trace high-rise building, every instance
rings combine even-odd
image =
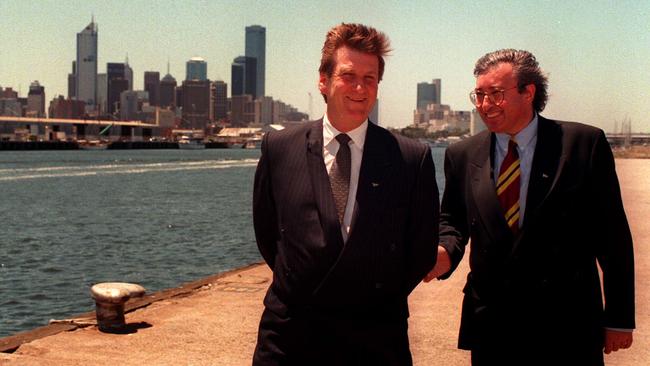
[[[97,76],[97,103],[99,110],[99,115],[105,115],[107,112],[107,106],[108,84],[108,78],[106,73],[99,73]]]
[[[257,59],[252,57],[242,56],[238,56],[233,61],[231,69],[231,96],[242,95],[251,95],[255,100],[255,96],[259,94],[256,91],[256,84],[257,80],[256,76],[257,70]]]
[[[417,101],[416,108],[421,110],[425,110],[428,104],[441,104],[441,79],[433,79],[431,83],[422,82],[417,84]]]
[[[177,84],[176,79],[170,74],[168,69],[168,73],[164,76],[160,82],[160,94],[159,103],[160,107],[176,108],[175,96],[176,92],[175,91]]]
[[[75,88],[76,90],[76,61],[72,61],[72,73],[68,74],[68,99],[72,99],[75,98],[76,93]]]
[[[77,53],[76,58],[75,97],[85,102],[87,109],[94,110],[96,102],[97,72],[98,41],[97,34],[97,27],[93,20],[81,32],[77,33]]]
[[[125,61],[124,68],[124,77],[128,82],[128,90],[131,91],[133,90],[133,71],[128,62],[128,56],[127,56]]]
[[[119,108],[120,96],[122,92],[128,90],[128,81],[125,77],[125,64],[121,63],[107,63],[107,105],[106,109],[109,114],[113,115]]]
[[[183,105],[182,117],[187,127],[194,129],[203,129],[209,124],[210,96],[210,82],[207,80],[185,80],[182,84],[182,93]]]
[[[26,117],[38,117],[40,118],[45,117],[45,96],[44,87],[40,85],[38,81],[35,81],[30,84],[27,101]]]
[[[227,82],[226,84],[224,81],[218,80],[212,83],[213,90],[213,119],[216,121],[224,119],[227,117],[228,107]]]
[[[152,106],[159,106],[160,86],[160,73],[156,71],[146,71],[144,74],[144,90],[149,93],[149,104]]]
[[[198,80],[203,81],[207,80],[207,64],[203,58],[199,57],[192,57],[186,64],[186,80]]]
[[[256,91],[253,95],[254,99],[265,95],[265,54],[266,34],[266,30],[264,27],[257,25],[252,25],[245,28],[246,35],[245,38],[245,56],[255,58],[256,60],[255,88],[251,89]]]

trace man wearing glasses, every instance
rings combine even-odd
[[[631,347],[634,322],[634,279],[632,239],[623,207],[612,153],[602,130],[578,123],[553,121],[539,115],[547,102],[547,79],[533,55],[526,51],[506,49],[486,54],[475,65],[476,86],[469,96],[489,130],[448,147],[445,159],[446,182],[441,208],[438,262],[425,280],[448,278],[462,259],[467,243],[471,238],[470,270],[464,292],[458,348],[471,350],[472,365],[603,365],[603,353]],[[598,265],[603,270],[602,293]]]

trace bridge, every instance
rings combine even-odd
[[[622,146],[627,144],[634,145],[650,145],[650,133],[606,133],[607,139],[612,146]]]
[[[137,120],[126,121],[91,119],[38,118],[31,117],[0,116],[0,139],[16,139],[21,134],[41,137],[46,140],[64,140],[70,138],[76,139],[95,138],[106,135],[110,139],[120,139],[139,140],[145,137],[159,136],[160,132],[159,125],[147,123]]]

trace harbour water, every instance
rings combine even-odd
[[[151,293],[260,260],[252,230],[251,201],[253,177],[260,150],[240,149],[208,149],[204,150],[114,150],[92,151],[21,151],[0,153],[0,337],[44,325],[51,319],[62,319],[94,309],[88,291],[92,284],[108,281],[134,282],[142,285]],[[442,163],[444,148],[433,148],[439,186],[442,190]]]

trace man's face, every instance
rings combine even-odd
[[[501,91],[503,92],[503,100],[497,104],[493,103],[491,97],[485,96],[481,104],[476,107],[486,125],[489,130],[493,132],[510,134],[514,135],[526,127],[533,117],[533,109],[532,104],[535,93],[535,86],[532,84],[525,86],[525,90],[520,93],[517,87],[517,79],[513,72],[513,66],[509,63],[501,63],[496,66],[491,68],[485,73],[477,77],[475,93],[490,94]]]
[[[331,77],[324,73],[320,73],[319,84],[320,92],[327,97],[327,115],[332,124],[341,132],[346,132],[357,127],[366,120],[375,103],[378,89],[379,73],[379,62],[377,56],[365,53],[344,46],[335,50],[334,57],[335,65]]]

